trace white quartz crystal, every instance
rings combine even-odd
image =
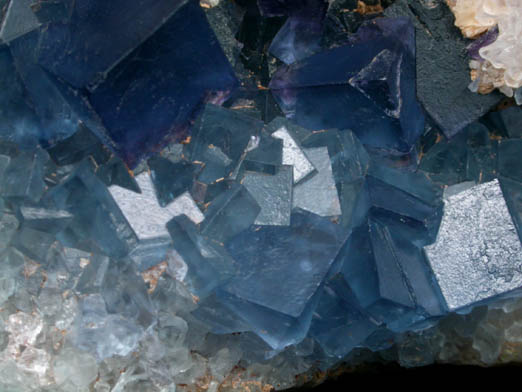
[[[497,24],[497,20],[494,16],[506,10],[506,1],[498,0],[446,0],[455,15],[455,25],[460,28],[463,34],[468,38],[474,38]]]
[[[487,93],[496,87],[507,96],[512,97],[515,89],[522,87],[522,2],[518,0],[446,0],[455,15],[455,25],[459,27],[466,38],[475,38],[494,26],[498,27],[499,34],[495,42],[483,47],[479,51],[480,56],[484,59],[483,63],[471,61],[472,77],[475,81],[470,87],[474,92]]]

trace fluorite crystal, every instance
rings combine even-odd
[[[275,74],[270,85],[284,113],[298,124],[309,129],[325,129],[329,128],[352,129],[365,145],[380,149],[389,150],[395,154],[408,152],[421,133],[424,125],[424,118],[416,98],[414,81],[415,63],[414,27],[407,19],[387,19],[383,18],[363,26],[350,38],[347,44],[319,53],[289,67],[281,67]],[[350,107],[349,115],[344,109]]]
[[[457,309],[519,287],[522,282],[519,272],[522,261],[522,248],[515,227],[507,209],[498,180],[494,180],[459,192],[448,187],[444,214],[436,243],[425,247],[428,258],[449,308]]]
[[[387,358],[408,367],[457,360],[458,355],[489,365],[501,357],[502,344],[522,341],[520,314],[522,235],[522,109],[515,106],[483,116],[499,97],[478,97],[465,88],[465,44],[453,29],[450,10],[441,2],[386,1],[385,15],[362,14],[363,2],[306,0],[132,2],[89,0],[0,0],[0,65],[0,253],[0,391],[120,391],[265,390],[289,388],[317,371],[329,371],[343,361],[350,366]]]

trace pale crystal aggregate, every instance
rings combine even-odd
[[[522,87],[522,26],[520,22],[522,15],[522,3],[517,0],[448,0],[447,2],[455,15],[455,25],[459,27],[464,35],[468,38],[475,38],[493,28],[498,28],[498,36],[494,42],[480,48],[479,51],[482,61],[471,60],[470,65],[474,81],[469,88],[476,92],[487,93],[496,88],[509,97],[513,97],[517,89]]]

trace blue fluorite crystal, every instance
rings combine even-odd
[[[346,232],[341,228],[314,214],[297,210],[292,215],[290,227],[255,226],[230,240],[226,244],[226,248],[239,265],[236,275],[225,288],[226,291],[240,298],[295,317],[300,315],[326,275],[346,237]],[[255,271],[263,272],[256,275]]]
[[[299,6],[294,5],[289,2],[286,4],[287,10],[281,12],[289,16],[285,23],[278,32],[274,38],[269,48],[270,53],[285,63],[290,64],[303,59],[321,50],[321,41],[323,30],[323,24],[328,4],[323,0],[316,0],[314,1],[308,1]],[[262,12],[272,14],[275,10],[267,10],[272,7],[271,1],[261,1],[260,5]]]
[[[32,0],[11,0],[2,2],[2,16],[0,13],[0,42],[8,43],[12,40],[39,27],[39,23],[38,19],[31,9]]]
[[[361,27],[356,35],[352,36],[349,44],[319,53],[291,66],[279,68],[269,85],[276,99],[287,116],[302,126],[312,129],[325,129],[329,128],[352,129],[365,145],[398,153],[407,153],[420,135],[424,126],[424,116],[416,99],[415,88],[415,51],[414,28],[410,21],[404,18],[388,19],[383,18],[376,20]]]
[[[317,340],[328,355],[339,357],[343,357],[353,349],[359,345],[378,328],[379,323],[375,320],[360,306],[351,289],[341,275],[333,278],[326,286],[311,323],[310,334]]]
[[[22,80],[17,74],[12,55],[6,46],[0,49],[0,67],[3,71],[0,75],[0,82],[2,86],[2,93],[0,97],[0,112],[2,116],[2,120],[0,124],[0,134],[3,140],[10,140],[22,146],[34,146],[41,140],[39,120],[31,107],[30,101]]]
[[[108,130],[109,134],[116,144],[118,151],[129,164],[134,165],[144,154],[169,138],[180,140],[187,134],[187,129],[190,120],[194,119],[195,113],[203,101],[219,103],[236,87],[236,78],[231,68],[206,20],[202,9],[193,1],[189,1],[163,24],[153,35],[132,51],[129,55],[110,71],[104,81],[98,85],[90,95],[89,100]]]
[[[91,251],[101,250],[109,256],[120,257],[127,255],[137,242],[137,237],[110,194],[105,184],[95,176],[92,166],[88,161],[83,161],[71,175],[63,182],[49,191],[46,195],[44,203],[49,206],[70,212],[74,217],[71,222],[58,236],[63,243],[70,246]]]
[[[63,7],[72,7],[70,19],[66,18],[65,24],[62,20],[53,20],[42,29],[37,57],[40,64],[47,69],[76,88],[95,85],[104,74],[115,66],[123,58],[153,34],[185,1],[179,0],[166,2],[142,1],[131,4],[124,1],[110,2],[103,2],[95,0],[79,0],[70,6],[66,0],[62,2]],[[59,16],[55,10],[53,19]],[[45,9],[46,3],[40,5]]]
[[[356,350],[379,351],[397,344],[399,354],[417,346],[410,334],[445,334],[436,321],[453,311],[466,312],[479,302],[517,293],[522,284],[520,252],[522,233],[521,109],[500,110],[476,121],[496,98],[478,98],[458,92],[465,75],[458,74],[462,44],[448,28],[447,9],[398,0],[385,11],[396,18],[354,14],[357,1],[275,0],[231,3],[189,0],[124,2],[93,0],[0,0],[0,85],[0,349],[9,366],[0,369],[0,390],[18,390],[22,379],[48,390],[169,390],[178,385],[194,386],[204,380],[212,390],[246,366],[246,376],[262,369],[294,376],[314,365],[325,370]],[[443,58],[427,59],[429,44],[439,54],[447,44],[454,90],[441,81]],[[67,356],[87,364],[94,376],[72,375]],[[434,74],[432,95],[427,70]],[[435,22],[440,11],[441,27]]]

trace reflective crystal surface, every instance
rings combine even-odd
[[[435,244],[425,247],[430,264],[433,269],[443,295],[450,309],[459,308],[517,288],[521,285],[522,279],[519,272],[522,261],[522,248],[497,179],[447,196],[440,230]],[[452,189],[448,188],[447,192],[450,193]]]
[[[18,392],[228,391],[281,390],[316,380],[344,363],[348,368],[393,362],[409,367],[440,363],[492,364],[520,360],[522,292],[522,166],[521,111],[514,98],[484,115],[498,100],[498,95],[480,96],[468,91],[467,55],[476,53],[479,40],[468,51],[444,1],[267,0],[249,1],[188,0],[131,2],[92,0],[0,0],[0,390]],[[493,29],[483,39],[493,39]]]

